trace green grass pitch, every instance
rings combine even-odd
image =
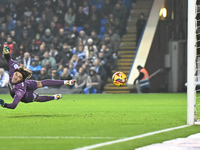
[[[37,102],[26,104],[20,102],[15,110],[0,108],[0,150],[41,150],[68,150],[104,142],[130,137],[164,129],[178,126],[186,124],[186,111],[187,105],[186,94],[115,94],[75,95],[64,95],[61,100],[42,103],[37,103]],[[101,147],[95,149],[102,150],[132,150],[139,147],[180,137],[186,137],[192,134],[200,132],[200,126],[191,126],[185,128],[171,131],[129,141]],[[0,95],[0,98],[4,99],[7,103],[12,101],[11,95]]]

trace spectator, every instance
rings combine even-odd
[[[121,42],[121,39],[119,35],[120,34],[114,33],[112,29],[109,29],[107,34],[106,34],[103,36],[107,35],[111,37],[109,38],[113,41],[119,46]]]
[[[100,20],[98,20],[96,15],[93,15],[90,20],[89,22],[91,29],[91,30],[95,30],[98,35],[100,31]],[[90,35],[90,34],[89,33],[89,35]]]
[[[3,56],[0,52],[0,68],[4,68],[5,70],[9,70],[9,66],[8,66],[5,58],[4,55]]]
[[[76,15],[75,21],[75,25],[79,27],[82,26],[83,26],[83,25],[87,20],[87,15],[83,12],[83,8],[84,7],[80,6]]]
[[[3,22],[1,25],[1,31],[4,31],[6,35],[9,33],[9,32],[6,27],[6,23]]]
[[[124,23],[126,17],[125,17],[127,9],[125,9],[123,10],[121,5],[118,3],[117,3],[114,8],[113,13],[114,17],[118,19],[120,23]],[[122,3],[123,5],[123,0]]]
[[[76,45],[75,41],[76,43],[75,35],[71,32],[73,31],[69,31],[67,34],[66,40],[68,45],[71,45],[69,46],[74,47]]]
[[[47,79],[51,79],[51,75],[49,75],[46,68],[44,67],[42,67],[40,71],[40,73],[37,78],[38,82],[39,81]]]
[[[71,77],[74,78],[75,78],[76,73],[77,75],[77,70],[73,67],[73,63],[69,63],[69,67],[68,71]]]
[[[1,6],[0,9],[0,20],[1,22],[5,22],[6,11],[5,10],[4,6]]]
[[[48,49],[49,49],[51,44],[53,41],[54,37],[51,33],[51,31],[48,27],[45,31],[45,35],[42,36],[41,41],[44,42],[45,42],[45,48]]]
[[[43,24],[41,23],[39,23],[37,28],[36,33],[38,33],[40,36],[41,37],[45,34],[45,30]]]
[[[53,14],[52,10],[48,7],[44,7],[45,10],[44,11],[43,15],[42,15],[44,20],[43,20],[46,25],[45,27],[49,27],[48,26],[52,20],[53,18]]]
[[[23,64],[27,69],[29,69],[31,64],[31,60],[30,53],[29,52],[25,52],[24,55],[23,60],[22,58]]]
[[[83,29],[88,37],[89,35],[90,37],[92,29],[89,23],[88,22],[84,22],[86,23],[83,25],[84,27]]]
[[[67,67],[66,66],[63,70],[63,73],[61,75],[61,80],[71,80],[72,78],[72,76],[70,75]]]
[[[0,35],[0,41],[1,47],[7,40],[6,35],[4,31],[2,31]]]
[[[61,78],[61,74],[63,73],[63,68],[64,68],[63,64],[60,63],[59,62],[57,71],[59,75],[59,78]]]
[[[6,23],[6,28],[9,32],[10,31],[15,28],[15,21],[13,21],[11,15],[7,15],[6,18],[7,22]]]
[[[44,54],[44,58],[41,63],[42,68],[43,67],[47,65],[47,63],[50,63],[50,65],[52,69],[56,69],[56,62],[54,58],[50,56],[49,57],[49,53],[47,50]]]
[[[50,48],[49,56],[53,57],[56,61],[56,63],[59,63],[60,62],[58,54],[58,51],[54,48],[53,44]]]
[[[50,25],[50,29],[53,36],[55,37],[57,34],[59,30],[59,29],[56,25],[54,21],[51,21]]]
[[[88,36],[84,33],[86,32],[82,30],[79,32],[79,36],[77,38],[77,43],[79,43],[80,41],[84,44],[82,45],[86,45],[88,38]]]
[[[3,68],[0,68],[0,87],[3,88],[7,87],[9,82],[9,77],[8,72],[7,74]]]
[[[73,53],[71,52],[70,47],[67,43],[64,43],[63,45],[63,49],[62,50],[59,54],[60,62],[65,66],[67,66],[69,62],[72,57]]]
[[[71,59],[70,62],[71,63],[73,63],[73,67],[77,69],[75,70],[79,70],[79,69],[82,65],[83,64],[83,60],[82,59],[78,59],[80,58],[75,54],[74,54]]]
[[[90,7],[87,0],[84,0],[83,3],[83,12],[88,16],[90,11]]]
[[[65,27],[63,28],[64,30],[64,34],[67,35],[68,33],[69,31],[70,33],[70,27],[68,23],[65,23]]]
[[[127,10],[128,12],[127,7],[124,3],[123,0],[118,0],[118,2],[116,2],[120,5],[124,15],[125,20],[127,17]]]
[[[74,25],[75,21],[75,19],[76,15],[74,13],[72,8],[71,7],[67,10],[69,11],[65,14],[65,18],[64,18],[66,23],[68,23],[70,27]]]
[[[88,59],[90,54],[92,54],[92,57],[96,57],[98,50],[96,46],[96,45],[93,44],[93,40],[90,38],[89,38],[87,43],[89,43],[84,47],[84,51],[85,53],[86,59]]]
[[[78,12],[78,8],[79,6],[77,4],[78,0],[76,3],[76,1],[72,1],[71,8],[72,8],[74,13],[77,14]]]
[[[83,63],[82,67],[84,71],[88,76],[89,72],[89,68],[93,65],[93,63],[91,64],[90,65],[88,60],[87,59],[84,64]]]
[[[106,45],[106,46],[112,53],[114,58],[117,58],[118,54],[118,46],[119,45],[115,44],[115,42],[110,39],[110,36],[106,35],[103,40],[102,43],[102,45]]]
[[[42,68],[40,64],[39,66],[39,59],[38,58],[34,58],[32,61],[32,63],[29,68],[32,72],[34,77],[35,77],[36,80],[37,78],[40,73],[41,68]]]
[[[27,28],[24,28],[23,30],[21,39],[20,44],[23,45],[25,50],[27,50],[28,49],[30,44],[31,44],[31,39],[28,37],[28,33]]]
[[[31,44],[29,48],[29,51],[32,58],[39,52],[39,46],[36,42],[36,39],[32,39]],[[20,53],[21,53],[21,52],[20,51]]]
[[[66,41],[66,36],[64,32],[64,29],[60,28],[62,29],[59,29],[59,32],[57,36],[59,42],[61,42],[63,44],[68,41]]]
[[[75,88],[80,89],[84,89],[85,88],[87,79],[87,75],[84,71],[82,67],[80,67],[78,72],[75,76],[76,84],[75,83]]]
[[[137,45],[140,39],[140,37],[146,23],[146,20],[143,13],[141,13],[140,16],[139,20],[138,18],[136,25],[137,31],[137,33],[136,43]]]
[[[35,38],[35,32],[32,27],[32,25],[29,21],[27,24],[27,27],[28,37],[31,39]]]
[[[15,41],[14,42],[10,36],[8,36],[7,39],[7,41],[3,44],[9,47],[10,49],[10,53],[12,58],[14,59],[18,56],[20,55],[18,47]]]
[[[76,26],[73,26],[72,31],[72,36],[73,34],[75,41],[79,35],[79,31],[78,33],[77,28]]]
[[[126,6],[123,4],[123,0],[118,0],[118,2],[115,6],[113,11],[113,15],[118,19],[120,23],[120,27],[121,27],[119,31],[120,36],[122,36],[125,32],[126,30],[125,25],[126,27],[127,10]]]
[[[61,24],[62,20],[60,23],[58,16],[54,15],[53,17],[53,21],[54,21],[56,25],[59,29],[62,28],[62,22]],[[65,16],[63,16],[62,21],[64,17]],[[58,9],[58,11],[59,11],[59,10]]]
[[[16,20],[16,25],[14,29],[17,37],[20,38],[22,35],[23,29],[22,24],[20,20],[18,20],[17,22]]]
[[[41,44],[40,34],[37,33],[35,37],[35,41],[37,45],[38,46],[42,45]]]
[[[97,9],[95,5],[92,5],[91,8],[91,10],[89,14],[89,18],[93,18],[91,17],[95,15],[99,22],[100,22],[101,18],[101,14],[100,13]]]
[[[116,68],[116,62],[114,58],[113,59],[113,55],[109,48],[106,47],[106,45],[102,45],[102,47],[98,56],[98,57],[101,61],[101,62],[105,67],[107,74],[109,74],[109,78],[110,77],[112,76],[112,72],[109,70],[112,70]],[[100,53],[102,52],[103,54]]]
[[[82,42],[79,42],[79,43],[76,48],[76,53],[80,59],[82,59],[84,61],[86,56]]]
[[[110,14],[109,17],[106,22],[105,25],[106,32],[108,32],[109,29],[112,29],[113,31],[114,32],[119,33],[120,26],[119,21],[118,19],[113,16],[113,14]]]
[[[101,43],[101,39],[98,35],[97,37],[96,31],[93,30],[91,33],[91,36],[90,37],[93,41],[94,45],[98,46],[96,47],[99,48]]]
[[[94,93],[94,94],[99,92],[100,90],[101,84],[101,80],[100,76],[96,73],[95,68],[96,67],[91,67],[89,71],[89,76],[87,78],[86,88],[84,88],[84,93],[87,94]]]
[[[43,56],[46,50],[45,48],[45,44],[41,44],[39,48],[39,52],[36,54],[39,56],[39,60],[41,60],[45,57]]]
[[[51,79],[54,80],[59,80],[59,75],[57,71],[56,70],[52,70],[51,73]],[[57,86],[54,86],[54,88],[59,88],[60,86],[61,85]],[[53,89],[53,86],[52,87]]]
[[[61,52],[63,44],[59,41],[57,37],[54,37],[53,42],[53,44],[52,44],[57,51],[58,49],[58,52]]]
[[[104,91],[104,86],[106,85],[107,81],[107,77],[106,70],[105,70],[103,65],[101,64],[99,59],[97,57],[94,61],[93,65],[94,65],[96,73],[100,76],[101,80],[101,88],[99,89],[101,93],[102,92]]]
[[[113,10],[113,7],[111,3],[110,4],[110,0],[105,0],[105,2],[101,9],[101,12],[102,18],[108,19],[109,18],[109,14],[111,14]]]
[[[19,47],[20,40],[16,35],[15,30],[11,30],[10,33],[10,35],[13,41],[15,41],[18,45]]]

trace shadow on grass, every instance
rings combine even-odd
[[[7,118],[34,118],[47,117],[47,118],[50,117],[54,118],[57,117],[80,117],[76,115],[78,114],[71,115],[71,114],[66,115],[68,114],[62,114],[48,115],[37,115],[33,114],[35,115],[22,115],[18,116],[20,115],[16,116],[7,116]]]

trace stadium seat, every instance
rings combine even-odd
[[[105,24],[107,20],[108,19],[101,19],[101,26],[105,26]]]
[[[77,31],[80,32],[83,28],[84,27],[77,27]]]
[[[95,4],[96,8],[100,10],[102,8],[102,4]]]
[[[74,27],[69,27],[69,30],[72,31],[72,28]]]
[[[104,35],[102,34],[101,34],[98,35],[102,40]]]
[[[100,30],[100,34],[104,34],[105,32],[105,27],[101,27]]]

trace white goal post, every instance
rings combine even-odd
[[[187,40],[187,124],[189,125],[193,125],[195,122],[195,111],[196,93],[196,84],[195,80],[196,66],[196,55],[197,51],[196,44],[196,11],[197,13],[196,4],[196,0],[188,0],[188,18],[187,25],[188,23]]]

